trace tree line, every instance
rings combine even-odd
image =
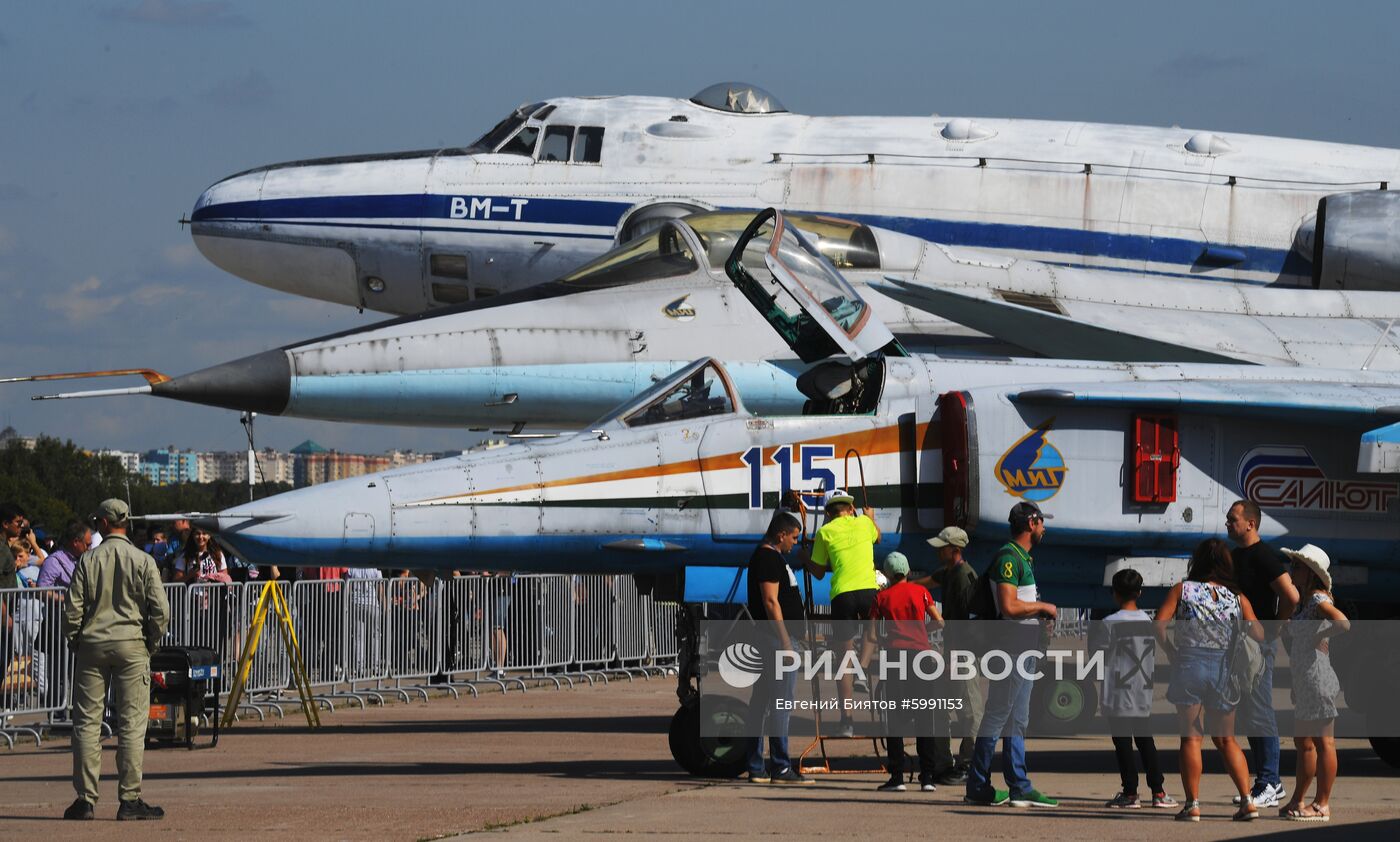
[[[32,449],[13,439],[0,450],[0,501],[14,501],[26,511],[32,523],[51,532],[58,532],[69,520],[86,518],[101,500],[114,497],[129,501],[135,515],[166,514],[181,512],[215,512],[249,500],[248,485],[221,481],[210,483],[189,483],[155,486],[143,476],[128,474],[118,458],[87,453],[72,442],[40,435]],[[255,486],[254,497],[259,498],[289,490],[291,485],[263,483]]]

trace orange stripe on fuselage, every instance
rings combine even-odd
[[[535,483],[528,483],[430,499],[418,502],[432,502],[507,493],[534,488],[554,488],[622,480],[651,478],[685,473],[722,470],[743,467],[738,460],[742,451],[734,451],[723,455],[600,473]],[[836,448],[836,459],[842,459],[849,450],[854,449],[861,457],[882,455],[900,450],[900,429],[896,426],[840,434],[834,439],[828,437],[814,438],[798,442],[787,442],[764,448],[765,455],[781,446],[788,445],[831,444]],[[928,424],[922,423],[916,426],[914,438],[916,442],[923,441]]]

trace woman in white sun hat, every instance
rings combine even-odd
[[[1349,630],[1349,620],[1335,605],[1331,595],[1332,585],[1329,556],[1318,547],[1309,544],[1297,550],[1283,549],[1282,553],[1292,561],[1291,577],[1299,592],[1300,602],[1288,623],[1289,649],[1295,713],[1296,782],[1292,798],[1280,808],[1280,815],[1292,821],[1309,822],[1326,822],[1330,820],[1330,795],[1337,773],[1334,725],[1337,714],[1335,699],[1340,690],[1338,679],[1330,661],[1327,638]],[[1304,805],[1303,798],[1315,777],[1318,790],[1312,803]]]

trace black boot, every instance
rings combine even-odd
[[[138,798],[130,801],[122,801],[116,816],[117,820],[158,820],[164,818],[164,812],[162,808],[150,805]]]
[[[76,799],[65,811],[63,817],[66,820],[95,820],[94,808],[92,803],[80,797]]]

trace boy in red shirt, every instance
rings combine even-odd
[[[906,581],[910,568],[907,558],[899,552],[891,552],[885,558],[881,566],[891,584],[876,594],[861,659],[868,669],[877,645],[889,650],[896,649],[909,651],[906,662],[910,665],[903,679],[894,673],[886,677],[885,698],[891,700],[922,698],[923,684],[912,674],[913,653],[931,649],[925,619],[930,619],[934,628],[942,628],[943,621],[929,591],[924,587]],[[904,792],[903,774],[905,757],[903,738],[906,733],[925,734],[916,737],[920,787],[923,792],[936,792],[934,740],[929,710],[910,709],[887,711],[887,767],[890,772],[889,780],[877,788],[881,791]]]

